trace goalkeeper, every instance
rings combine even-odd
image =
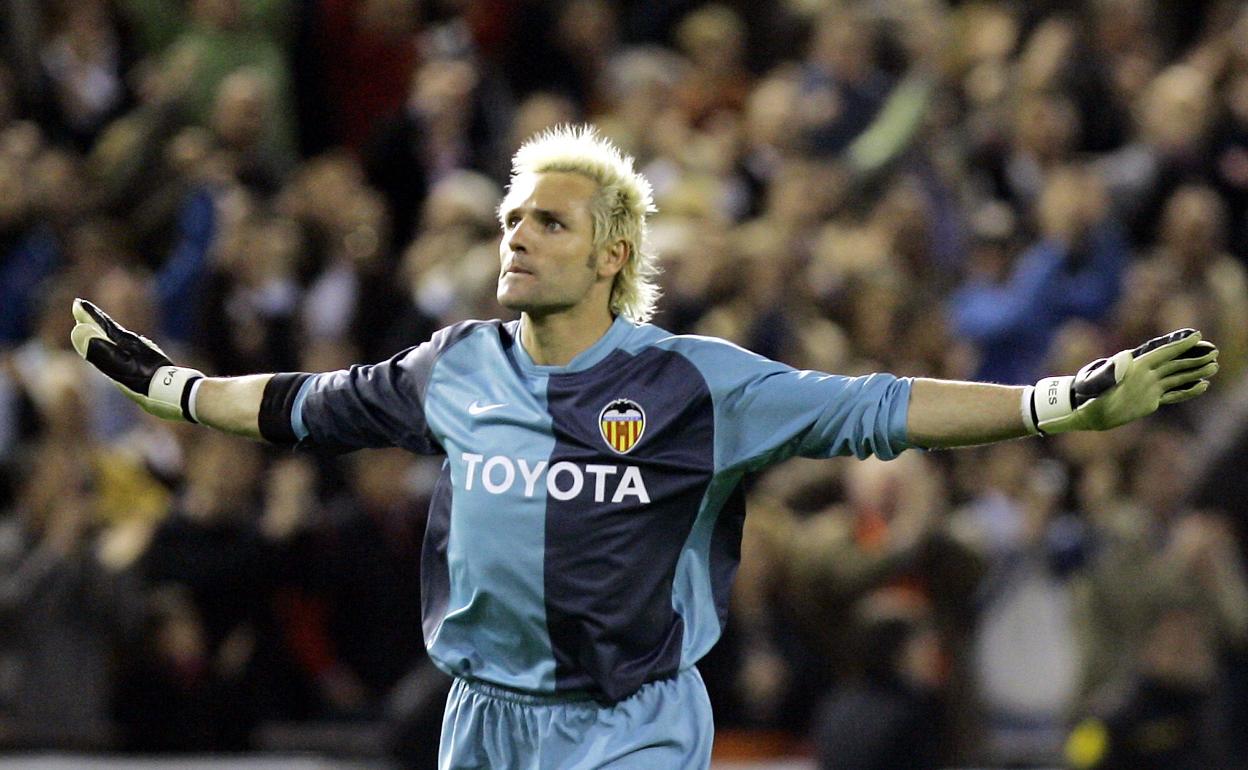
[[[1217,368],[1217,349],[1193,330],[1182,330],[1026,388],[880,375],[854,377],[795,370],[717,339],[672,335],[648,323],[658,296],[655,258],[646,248],[646,219],[653,209],[649,184],[616,148],[587,128],[564,128],[542,135],[519,148],[499,214],[502,233],[497,294],[500,305],[521,313],[518,322],[471,321],[451,326],[385,362],[328,373],[282,373],[217,379],[173,364],[155,344],[123,328],[86,300],[75,301],[73,343],[79,353],[150,413],[281,444],[333,451],[389,446],[446,457],[430,508],[422,570],[423,634],[431,658],[455,679],[445,712],[440,750],[442,768],[707,768],[713,732],[709,701],[694,664],[716,641],[723,627],[742,534],[745,475],[790,457],[876,456],[888,460],[909,447],[955,447],[1042,434],[1109,429],[1204,392]]]

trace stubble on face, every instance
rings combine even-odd
[[[566,172],[548,172],[518,182],[502,205],[503,237],[500,246],[501,267],[498,295],[499,303],[512,310],[533,314],[555,312],[572,307],[586,299],[580,285],[586,290],[593,285],[600,262],[592,237],[593,219],[590,210],[594,189],[592,180]],[[586,244],[589,250],[582,257],[575,256]],[[583,269],[589,274],[575,277]]]

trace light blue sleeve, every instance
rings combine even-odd
[[[852,455],[861,459],[872,455],[888,461],[910,446],[906,426],[911,380],[886,374],[852,377],[795,369],[718,339],[683,335],[662,341],[659,345],[680,353],[698,369],[711,392],[715,415],[715,469],[754,471],[794,456],[817,458]]]

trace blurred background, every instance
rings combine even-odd
[[[655,322],[673,331],[718,335],[795,366],[852,375],[874,371],[1027,384],[1181,326],[1198,327],[1222,348],[1222,369],[1207,396],[1114,431],[875,461],[788,462],[754,479],[732,622],[701,667],[717,711],[717,766],[908,770],[942,767],[1248,768],[1248,463],[1248,3],[1219,0],[1042,0],[1038,2],[569,0],[8,0],[0,5],[0,744],[16,766],[151,756],[229,754],[231,767],[431,766],[447,680],[427,662],[419,632],[419,569],[425,510],[441,460],[380,451],[333,458],[300,455],[145,417],[68,348],[71,298],[88,296],[179,360],[213,374],[332,369],[389,356],[459,319],[496,317],[497,205],[513,150],[533,132],[563,121],[591,121],[638,159],[661,208],[651,227],[667,290]]]

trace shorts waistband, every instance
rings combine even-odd
[[[587,691],[573,691],[549,693],[517,689],[475,679],[461,678],[457,679],[468,689],[486,697],[527,705],[539,706],[595,702],[594,696]]]

